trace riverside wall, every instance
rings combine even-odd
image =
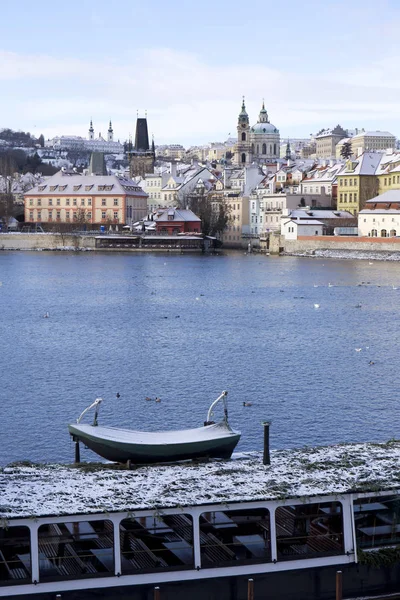
[[[297,240],[288,240],[281,236],[271,236],[271,242],[273,242],[273,251],[283,252],[289,254],[312,254],[316,251],[320,250],[372,252],[375,253],[400,253],[400,238],[374,238],[351,236],[299,236]]]
[[[82,250],[95,249],[95,236],[88,236],[73,234],[47,233],[35,233],[31,234],[27,233],[4,233],[0,235],[0,250]]]

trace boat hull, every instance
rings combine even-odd
[[[126,442],[101,438],[87,431],[81,431],[79,425],[68,425],[70,434],[77,440],[83,443],[90,449],[100,456],[110,461],[123,463],[129,461],[136,464],[150,464],[162,462],[171,462],[190,459],[207,458],[230,458],[240,438],[240,433],[231,431],[224,437],[183,442],[152,444]]]

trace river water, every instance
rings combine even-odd
[[[225,389],[229,390],[230,424],[243,432],[238,451],[262,449],[262,420],[271,419],[271,447],[276,448],[366,440],[384,441],[400,435],[399,303],[400,297],[400,265],[395,263],[246,255],[239,252],[216,256],[94,253],[2,252],[0,256],[0,371],[1,431],[0,464],[26,459],[38,462],[67,462],[73,459],[73,446],[66,427],[98,396],[104,398],[99,423],[145,430],[186,428],[203,425],[210,402]],[[96,460],[96,456],[86,449],[81,453],[84,460]],[[145,401],[145,397],[161,397],[161,403]],[[244,408],[243,401],[254,403]]]

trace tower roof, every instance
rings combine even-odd
[[[100,152],[93,152],[90,157],[89,172],[90,175],[108,175],[105,163],[104,154]]]
[[[111,119],[110,119],[108,132],[111,132],[109,133],[113,132]]]
[[[94,131],[92,120],[91,118],[90,123],[89,131],[92,131],[90,132]]]
[[[247,111],[246,113],[245,100],[244,96],[243,95],[242,104],[240,115],[242,116],[243,115],[248,116]]]
[[[138,116],[136,124],[135,147],[135,151],[149,151],[149,140],[148,133],[147,118],[139,118]]]

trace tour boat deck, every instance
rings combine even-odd
[[[271,465],[263,466],[261,453],[234,455],[234,460],[143,466],[130,470],[105,464],[88,464],[84,466],[16,464],[0,469],[0,519],[76,514],[89,514],[166,507],[193,506],[226,502],[239,502],[263,500],[281,500],[285,498],[322,496],[332,494],[400,489],[400,442],[391,441],[385,444],[364,443],[275,451],[271,452]]]

